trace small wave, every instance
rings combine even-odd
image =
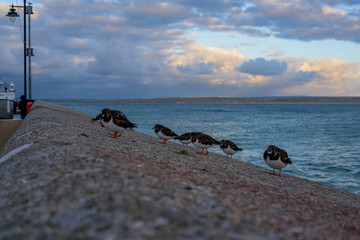
[[[326,172],[330,172],[332,173],[336,172],[343,173],[350,173],[351,171],[351,169],[345,167],[337,166],[328,166],[330,167],[326,167],[325,170]]]

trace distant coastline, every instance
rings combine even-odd
[[[360,104],[360,97],[243,97],[245,98],[239,97],[166,97],[162,98],[134,99],[115,99],[111,100],[91,99],[42,99],[43,101],[52,102],[73,102],[86,103],[90,102],[119,103],[196,103],[209,104],[213,103],[230,104],[292,104],[296,103],[301,104]]]

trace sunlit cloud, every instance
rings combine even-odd
[[[357,63],[347,62],[334,58],[328,59],[310,61],[304,62],[295,76],[295,80],[300,78],[299,84],[288,88],[284,88],[282,92],[287,94],[302,93],[305,95],[319,95],[332,96],[343,95],[360,96],[359,90],[360,84],[359,80],[360,78],[360,65]]]
[[[72,62],[77,65],[84,64],[88,64],[90,62],[95,61],[95,58],[93,57],[85,57],[77,56],[73,56],[72,58]]]

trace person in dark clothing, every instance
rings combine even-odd
[[[25,96],[23,95],[19,98],[21,99],[19,103],[20,112],[21,116],[21,119],[24,119],[27,114],[27,101]]]

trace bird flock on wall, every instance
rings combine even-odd
[[[160,124],[156,124],[153,128],[156,135],[162,140],[161,144],[166,144],[167,140],[172,139],[178,140],[185,146],[191,143],[202,151],[196,153],[208,155],[208,148],[215,146],[219,146],[222,151],[227,154],[226,158],[231,158],[236,152],[244,150],[235,144],[235,143],[229,140],[224,140],[218,141],[207,134],[199,132],[190,132],[178,135],[168,128]],[[112,138],[120,137],[126,129],[132,129],[137,127],[137,125],[131,122],[121,111],[105,108],[98,116],[92,119],[94,121],[100,121],[100,125],[113,132]],[[277,175],[280,176],[281,170],[292,162],[288,156],[286,151],[273,145],[269,145],[263,154],[263,158],[266,164],[272,168],[273,170],[272,174],[276,175],[275,169],[279,170]]]

